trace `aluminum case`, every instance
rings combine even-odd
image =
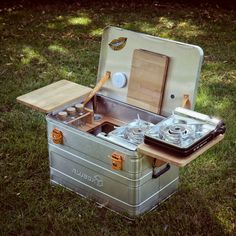
[[[179,168],[170,164],[170,169],[158,178],[153,178],[153,159],[140,154],[136,151],[130,151],[117,145],[101,139],[89,133],[81,131],[71,126],[66,125],[61,122],[56,120],[49,114],[47,117],[49,158],[50,162],[50,178],[52,184],[58,184],[74,191],[79,194],[93,199],[97,202],[107,207],[119,212],[125,213],[130,216],[136,216],[149,210],[168,197],[177,190],[179,178]],[[155,122],[155,123],[162,119],[160,116],[146,112],[108,98],[98,97],[98,108],[99,114],[114,116],[117,118],[116,113],[120,110],[119,117],[128,120],[134,118],[138,112],[142,118]],[[121,171],[113,170],[111,156],[115,152],[123,156],[123,166]],[[63,144],[54,144],[51,138],[51,133],[54,128],[58,128],[62,131],[64,140]],[[154,169],[157,173],[167,166],[166,165]],[[106,106],[108,110],[104,109]]]
[[[61,185],[79,194],[93,199],[104,206],[119,212],[126,213],[131,217],[136,216],[150,210],[176,191],[178,187],[179,177],[179,168],[174,165],[166,163],[158,167],[153,167],[154,163],[154,159],[145,155],[138,153],[138,151],[132,151],[110,142],[99,138],[88,132],[82,131],[70,125],[67,125],[53,118],[53,113],[46,116],[47,121],[48,143],[50,166],[50,179],[52,184]],[[113,87],[109,80],[97,97],[96,112],[128,123],[139,115],[141,119],[151,122],[155,124],[162,120],[166,116],[170,115],[172,110],[176,107],[181,105],[183,94],[189,94],[193,107],[195,102],[196,92],[203,55],[202,49],[196,46],[173,41],[130,31],[114,27],[107,27],[104,31],[102,39],[98,75],[98,81],[107,70],[113,72],[125,72],[128,80],[131,68],[132,54],[134,49],[139,48],[163,54],[170,57],[170,61],[165,90],[161,114],[155,114],[141,109],[128,104],[126,99],[127,95],[127,86],[123,88],[119,89]],[[117,51],[113,50],[108,46],[111,41],[120,37],[127,38],[126,46],[121,50]],[[117,170],[112,169],[112,153],[118,153],[123,157],[122,170]],[[54,144],[51,137],[51,133],[54,128],[58,128],[63,134],[63,144]],[[159,173],[155,177],[155,173]]]

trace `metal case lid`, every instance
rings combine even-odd
[[[192,110],[194,108],[198,83],[203,57],[203,51],[200,47],[175,41],[152,36],[123,29],[109,26],[104,29],[102,38],[98,73],[97,78],[98,81],[104,75],[106,71],[110,71],[115,78],[113,78],[106,83],[100,93],[111,98],[127,103],[130,103],[127,96],[128,92],[128,87],[132,65],[132,61],[134,52],[137,49],[145,50],[163,55],[169,58],[168,70],[167,72],[160,114],[166,116],[170,115],[175,108],[182,105],[184,95],[189,95]],[[146,110],[151,110],[147,108]]]

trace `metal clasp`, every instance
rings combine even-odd
[[[51,137],[52,139],[55,144],[62,144],[63,142],[63,134],[59,129],[55,128],[52,130]]]
[[[112,169],[117,170],[122,170],[122,167],[123,159],[122,155],[121,155],[117,153],[112,153]]]

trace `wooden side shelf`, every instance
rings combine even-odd
[[[108,122],[118,126],[124,125],[126,123],[121,121],[117,119],[116,119],[106,116],[105,116],[99,121],[93,121],[93,123],[85,123],[87,124],[81,127],[78,127],[79,129],[83,131],[88,132],[98,126],[105,122]]]
[[[185,166],[192,161],[202,154],[204,152],[219,142],[224,138],[224,135],[219,135],[207,144],[195,152],[190,155],[186,157],[181,157],[173,155],[175,154],[166,153],[163,149],[159,149],[156,147],[149,145],[143,143],[138,146],[138,152],[147,156],[173,164],[180,167],[184,167]]]
[[[61,80],[56,82],[28,93],[24,95],[17,97],[17,102],[21,103],[35,110],[37,110],[44,113],[48,113],[54,111],[59,108],[76,101],[81,98],[81,99],[86,96],[90,93],[92,89],[88,87],[83,86],[70,81],[65,80]]]

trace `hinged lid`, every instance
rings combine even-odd
[[[189,95],[189,99],[193,110],[195,104],[196,92],[201,67],[203,58],[203,52],[201,48],[197,46],[174,41],[160,38],[115,27],[106,27],[103,32],[100,55],[98,74],[98,80],[104,75],[106,71],[110,71],[112,79],[106,83],[101,91],[103,95],[113,98],[117,100],[137,106],[147,110],[167,116],[171,114],[172,110],[182,105],[184,95]],[[136,94],[132,86],[136,86]],[[131,74],[136,74],[133,78]],[[154,95],[155,92],[159,94]]]
[[[83,86],[70,81],[65,80],[61,80],[56,82],[28,93],[17,98],[17,101],[29,107],[44,113],[48,113],[75,101],[91,92],[92,89],[88,87]]]

